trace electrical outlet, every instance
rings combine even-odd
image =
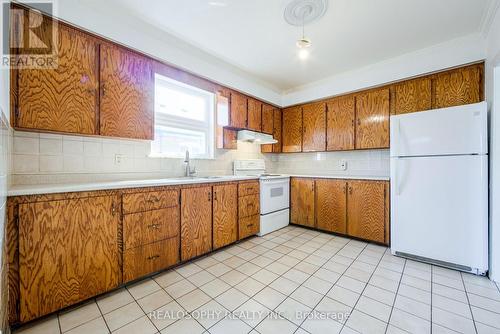
[[[115,154],[115,159],[114,161],[115,165],[119,165],[122,164],[122,163],[124,159],[124,155],[122,154]]]
[[[339,167],[340,165],[340,169],[345,171],[346,169],[347,171],[347,161],[344,159],[343,158],[340,162]]]

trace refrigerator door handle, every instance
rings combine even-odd
[[[398,164],[399,166],[397,167],[395,172],[396,176],[395,175],[396,183],[396,190],[397,196],[400,196],[402,192],[402,188],[403,180],[401,180],[399,179],[399,175],[405,175],[403,166],[405,162],[404,163],[404,159],[398,159]]]

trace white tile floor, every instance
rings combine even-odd
[[[164,333],[188,334],[207,333],[217,334],[258,333],[264,334],[309,333],[488,333],[500,333],[500,292],[498,287],[488,279],[392,256],[387,248],[341,237],[290,226],[262,238],[255,237],[182,266],[96,299],[82,306],[19,329],[16,333],[73,333]]]

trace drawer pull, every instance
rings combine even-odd
[[[151,224],[146,226],[149,228],[152,229],[158,229],[156,230],[160,229],[161,224]]]
[[[255,224],[251,223],[253,224],[247,224],[247,228],[249,228],[253,226]]]
[[[160,257],[160,255],[155,255],[147,257],[147,260],[154,260]]]
[[[157,203],[161,200],[158,198],[153,198],[155,199],[150,199],[146,200],[150,203],[154,203],[152,204]]]

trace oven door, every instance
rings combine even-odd
[[[273,178],[269,179],[260,179],[260,211],[261,215],[267,214],[273,212],[285,209],[289,207],[289,178]]]

